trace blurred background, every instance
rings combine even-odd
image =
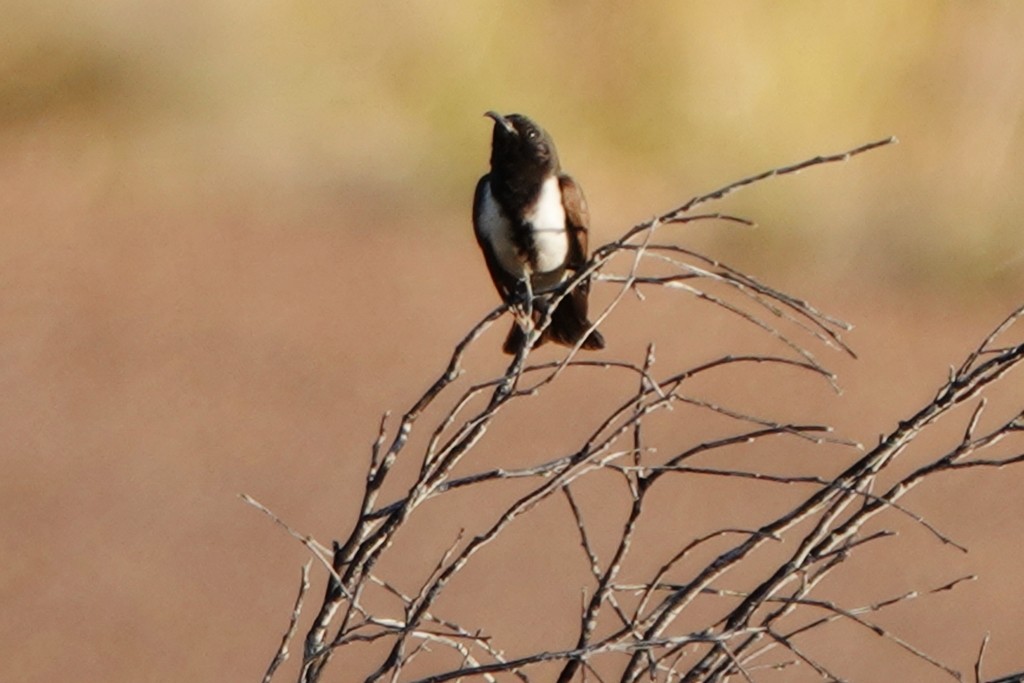
[[[586,189],[593,218],[591,244],[607,242],[635,223],[742,176],[892,135],[901,143],[837,165],[762,183],[718,205],[759,222],[757,229],[704,225],[686,228],[681,240],[852,322],[857,362],[822,351],[846,391],[838,398],[795,389],[785,408],[836,423],[847,436],[869,443],[928,401],[954,364],[1024,298],[1024,5],[1013,3],[838,2],[623,3],[327,2],[4,0],[0,39],[0,495],[0,680],[257,680],[267,665],[286,622],[305,551],[236,497],[247,492],[324,542],[345,532],[381,412],[401,413],[441,371],[451,347],[497,300],[470,231],[470,196],[490,154],[487,109],[530,114],[554,135],[565,167]],[[976,572],[980,580],[897,611],[887,625],[965,671],[988,630],[991,675],[1020,668],[1024,473],[1008,470],[947,479],[907,501],[972,550],[966,557],[913,530],[907,552],[860,565],[854,584],[869,601]],[[657,336],[666,365],[722,352],[726,338],[707,307],[665,307],[656,330],[609,319],[609,354],[639,361],[647,338]],[[945,675],[869,638],[845,637],[829,647],[838,672],[860,680],[943,680]],[[550,649],[572,638],[580,581],[540,604],[563,605],[562,620],[491,607],[495,633],[529,631]],[[495,594],[506,556],[483,557],[459,600]],[[498,371],[504,329],[490,333],[473,362],[480,371]],[[534,592],[563,567],[547,559],[521,575]],[[524,441],[526,459],[572,447]],[[1003,388],[1006,410],[1021,406],[1019,376]],[[891,586],[870,592],[879,569]],[[703,510],[697,490],[684,514]],[[737,401],[758,390],[737,384]],[[756,494],[735,502],[757,509]]]

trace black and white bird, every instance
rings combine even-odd
[[[588,255],[588,210],[580,187],[569,175],[562,173],[554,144],[550,135],[528,117],[519,114],[503,115],[490,111],[485,114],[494,121],[489,173],[480,178],[476,188],[473,210],[474,230],[495,286],[505,302],[512,304],[526,303],[535,324],[546,309],[546,299],[540,296],[556,288],[585,265]],[[587,318],[589,281],[584,280],[564,297],[552,313],[550,323],[537,342],[537,346],[549,340],[569,347],[581,343],[583,349],[604,349],[604,339]],[[525,333],[517,320],[502,346],[506,353],[515,354],[525,341]]]

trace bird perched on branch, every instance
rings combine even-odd
[[[525,309],[521,319],[515,322],[503,345],[505,353],[516,354],[526,340],[524,326],[538,323],[546,312],[548,299],[540,296],[555,289],[585,265],[588,255],[587,246],[589,215],[581,189],[569,175],[562,173],[554,144],[550,135],[528,117],[519,114],[503,115],[490,111],[485,114],[494,121],[490,164],[492,170],[478,181],[474,198],[473,215],[474,230],[495,286],[505,302]],[[551,314],[550,323],[537,342],[537,346],[550,340],[569,347],[581,342],[584,349],[604,349],[604,339],[587,318],[589,280],[583,280],[564,296]]]

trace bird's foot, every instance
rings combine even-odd
[[[534,306],[534,298],[531,286],[529,280],[522,280],[510,299],[509,304],[515,316],[521,320],[532,321]]]

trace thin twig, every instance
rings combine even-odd
[[[270,683],[277,670],[290,656],[289,645],[295,634],[304,599],[309,587],[309,572],[311,561],[307,561],[302,567],[299,589],[289,621],[288,626],[277,651],[263,678],[263,683]]]

